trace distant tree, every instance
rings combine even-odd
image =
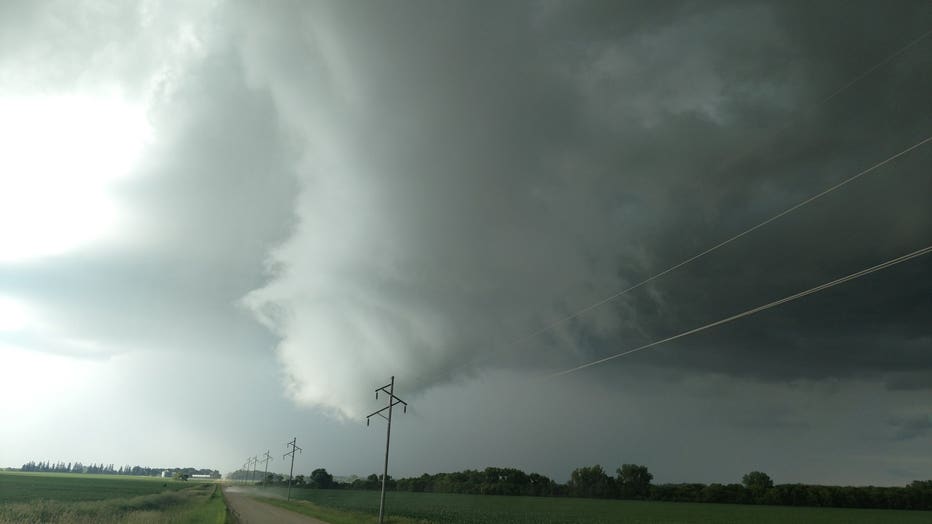
[[[370,474],[366,479],[364,485],[364,489],[371,490],[378,489],[380,485],[380,476],[376,474]]]
[[[932,480],[926,480],[922,481],[918,480],[913,480],[907,487],[911,489],[918,490],[932,490]]]
[[[614,496],[614,484],[613,479],[608,476],[600,464],[595,466],[578,468],[572,472],[568,487],[571,496],[595,498],[609,498]]]
[[[530,491],[527,495],[540,496],[548,496],[553,494],[555,489],[556,483],[548,477],[536,473],[532,473],[528,476],[530,487]]]
[[[325,489],[331,489],[333,486],[333,476],[325,470],[327,469],[319,468],[311,472],[310,481],[309,483],[312,488]]]
[[[650,483],[653,477],[646,466],[631,464],[623,464],[621,468],[617,469],[617,477],[616,481],[622,498],[627,498],[644,499],[648,497],[650,488]]]
[[[189,479],[189,475],[186,473],[180,471],[176,471],[173,475],[173,479],[176,480],[182,481],[186,481]]]
[[[306,479],[304,475],[298,475],[294,477],[294,486],[299,487],[303,487],[307,484]]]
[[[763,502],[762,497],[774,485],[772,479],[765,473],[758,471],[753,471],[742,476],[742,483],[748,490],[758,503]]]

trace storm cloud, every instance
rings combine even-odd
[[[591,360],[720,318],[921,247],[932,237],[928,147],[879,170],[873,175],[671,275],[530,340],[512,342],[670,266],[927,137],[927,122],[915,117],[928,106],[929,73],[920,65],[929,40],[836,94],[871,66],[910,42],[869,24],[870,10],[845,14],[838,30],[802,21],[832,19],[838,10],[765,4],[667,5],[613,5],[596,16],[593,5],[437,5],[428,3],[399,6],[310,6],[297,16],[291,9],[245,9],[248,25],[241,47],[249,79],[271,92],[282,121],[305,143],[294,234],[269,257],[274,278],[245,301],[283,339],[278,349],[296,399],[358,415],[367,400],[351,378],[378,383],[387,368],[424,388],[489,367],[548,369]],[[914,262],[906,268],[678,344],[641,359],[643,364],[772,379],[876,377],[930,367],[930,291],[927,262]],[[922,35],[922,6],[894,14],[897,35]]]

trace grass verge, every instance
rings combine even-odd
[[[216,485],[203,484],[191,486],[182,490],[133,497],[83,501],[35,500],[25,503],[0,504],[0,523],[50,523],[101,524],[122,523],[137,524],[160,523],[195,524],[203,523],[222,524],[226,522],[226,506]]]

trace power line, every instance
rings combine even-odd
[[[388,467],[391,427],[393,407],[398,404],[402,404],[405,413],[408,404],[393,394],[395,378],[393,375],[389,384],[375,390],[377,400],[380,392],[388,394],[388,401],[387,406],[370,414],[366,418],[368,427],[370,418],[377,415],[387,420],[387,425],[386,448],[380,500],[379,515],[379,524],[383,524],[384,514],[384,507],[386,486],[388,475]],[[385,416],[382,412],[388,409],[388,416]]]
[[[824,196],[899,157],[908,153],[932,140],[931,136],[890,157],[804,201],[799,203],[768,219],[742,232],[659,273],[655,274],[640,282],[600,300],[575,312],[550,323],[531,333],[513,340],[508,345],[519,344],[540,334],[550,330],[557,326],[580,316],[589,311],[614,300],[648,283],[696,260],[795,210],[808,204]],[[924,33],[862,72],[848,82],[814,104],[816,106],[826,103],[907,51],[932,34],[932,29]],[[776,132],[777,136],[795,123],[791,120]],[[751,151],[757,150],[754,146]]]
[[[818,107],[827,103],[857,83],[870,75],[888,63],[892,61],[932,34],[932,30],[929,30],[860,73],[849,81],[822,98],[809,103],[799,110],[768,136],[758,141],[739,155],[732,156],[719,163],[715,171],[726,171],[738,160],[746,158],[760,149],[767,143],[783,134],[796,125],[797,121],[801,115],[806,114]]]
[[[506,346],[520,344],[605,304],[614,300],[704,256],[793,211],[810,203],[901,156],[906,154],[932,140],[931,136],[925,139],[812,197],[732,237],[643,280],[627,288],[617,292],[527,334],[513,339],[505,343]],[[932,30],[928,30],[865,70],[837,89],[811,105],[815,107],[826,103],[907,51],[932,34]],[[791,127],[795,123],[792,119],[777,130],[775,135],[779,135]],[[751,147],[748,153],[755,151],[760,147]],[[719,165],[724,167],[728,160]],[[422,375],[417,379],[424,379]]]
[[[901,256],[806,290],[745,311],[717,321],[659,340],[613,355],[548,375],[551,378],[566,375],[644,350],[718,326],[804,297],[892,266],[926,254],[932,251],[931,245]]]
[[[838,95],[859,81],[868,76],[878,69],[905,52],[932,34],[932,30],[929,30],[917,38],[911,41],[903,47],[866,70],[862,73],[820,101],[819,103],[825,103]]]
[[[715,245],[639,282],[548,324],[520,338],[514,340],[509,344],[517,344],[550,330],[559,325],[579,317],[588,312],[616,299],[690,263],[727,245],[770,223],[835,191],[887,164],[932,141],[932,135],[899,152],[814,195]]]

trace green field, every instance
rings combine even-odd
[[[27,522],[107,523],[114,522],[142,523],[147,522],[206,523],[222,523],[226,521],[226,508],[216,483],[181,482],[158,478],[103,475],[90,475],[38,473],[0,472],[0,523]]]
[[[25,502],[42,499],[48,499],[64,501],[89,501],[154,494],[169,490],[178,490],[190,487],[190,484],[156,477],[139,477],[112,475],[0,472],[0,503],[17,502]]]
[[[398,492],[389,492],[385,498],[388,515],[404,517],[418,522],[469,524],[499,523],[503,524],[642,523],[743,523],[780,524],[789,522],[837,524],[932,523],[932,512],[913,511],[737,505],[653,502],[564,498],[488,496]],[[309,501],[317,506],[374,515],[378,513],[379,493],[373,491],[316,490],[300,489],[291,491],[293,498]],[[269,494],[281,495],[281,490],[267,490]]]

